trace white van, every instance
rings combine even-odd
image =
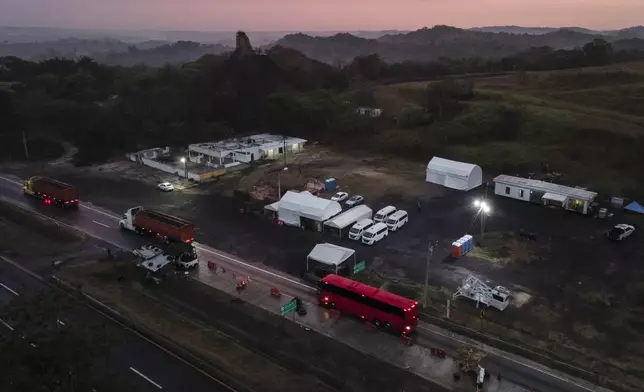
[[[387,206],[378,211],[374,217],[374,221],[377,222],[383,222],[392,214],[396,211],[396,207],[392,206]]]
[[[408,222],[408,213],[403,210],[399,210],[389,216],[385,222],[387,226],[389,231],[395,231],[406,223]]]
[[[361,240],[363,232],[370,228],[374,224],[373,220],[369,219],[363,219],[358,222],[350,229],[348,237],[352,240]]]
[[[381,222],[375,224],[365,231],[363,232],[362,237],[362,243],[369,245],[373,245],[375,243],[379,241],[388,235],[388,229],[386,224]]]

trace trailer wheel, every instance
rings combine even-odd
[[[376,327],[380,328],[382,324],[380,320],[379,319],[375,319],[374,318],[373,323]]]
[[[384,327],[386,330],[390,330],[391,328],[391,324],[387,322],[384,323]]]

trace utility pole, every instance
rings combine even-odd
[[[430,262],[433,254],[435,243],[436,245],[438,241],[432,242],[430,239],[428,242],[428,246],[426,262],[426,270],[425,279],[424,292],[423,296],[424,306],[428,306],[427,305],[428,283],[429,277]]]
[[[28,148],[26,137],[26,134],[23,128],[22,132],[22,136],[25,153],[25,157],[28,161],[29,157]]]
[[[286,152],[287,154],[286,147],[286,137],[287,136],[283,135],[283,151],[284,167],[287,167]]]

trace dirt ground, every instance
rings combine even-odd
[[[262,263],[294,275],[303,273],[306,256],[316,243],[329,242],[356,249],[358,260],[366,260],[374,283],[409,296],[420,295],[420,282],[424,281],[428,241],[438,241],[430,265],[431,303],[427,311],[441,316],[445,314],[445,302],[467,275],[474,274],[493,285],[501,284],[513,291],[513,306],[502,313],[489,310],[483,323],[473,303],[462,298],[453,302],[452,319],[465,325],[516,343],[551,352],[556,356],[635,386],[644,379],[644,339],[639,332],[644,324],[644,302],[644,273],[640,265],[644,257],[644,242],[639,231],[644,223],[643,218],[614,211],[616,215],[605,220],[598,220],[564,211],[488,195],[494,213],[487,221],[483,245],[459,260],[449,258],[451,242],[466,233],[480,235],[480,222],[474,217],[473,200],[484,196],[484,189],[463,194],[424,183],[424,166],[411,163],[372,160],[360,157],[340,157],[318,147],[313,147],[306,153],[288,159],[289,172],[283,178],[283,184],[300,190],[308,178],[337,178],[340,189],[365,195],[367,205],[376,210],[390,203],[410,211],[410,221],[404,228],[372,247],[315,233],[277,226],[271,220],[239,214],[231,194],[237,187],[248,190],[263,182],[275,187],[281,163],[268,164],[240,172],[185,191],[163,194],[129,171],[139,172],[130,165],[127,170],[57,169],[56,177],[79,186],[82,199],[117,212],[138,205],[154,206],[195,222],[199,241],[254,262]],[[623,243],[610,243],[603,234],[615,223],[635,223],[640,229]],[[517,235],[522,230],[536,234],[536,241],[526,241]],[[25,179],[29,168],[13,171]],[[303,166],[302,176],[292,168]],[[416,207],[419,199],[423,202],[421,212]],[[43,166],[40,173],[53,172]]]

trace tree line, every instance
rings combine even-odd
[[[160,145],[185,145],[192,142],[215,140],[243,133],[262,131],[297,135],[320,141],[332,140],[340,135],[367,136],[373,129],[373,121],[356,113],[356,105],[368,103],[368,99],[346,100],[346,93],[377,83],[441,78],[450,75],[480,73],[560,69],[607,64],[644,58],[644,52],[636,50],[616,50],[606,41],[597,39],[577,49],[565,50],[538,48],[499,60],[469,59],[442,59],[436,62],[387,64],[376,55],[358,57],[344,67],[335,67],[307,58],[295,50],[278,47],[249,56],[207,55],[178,67],[151,68],[142,66],[124,67],[102,65],[89,58],[74,60],[59,59],[31,62],[12,57],[0,57],[0,139],[3,156],[13,159],[24,158],[23,134],[33,158],[60,154],[59,140],[66,141],[80,148],[76,159],[81,163],[102,160],[119,153]],[[440,117],[453,100],[442,90],[428,92],[428,111]],[[411,123],[422,123],[424,119],[412,119]]]

